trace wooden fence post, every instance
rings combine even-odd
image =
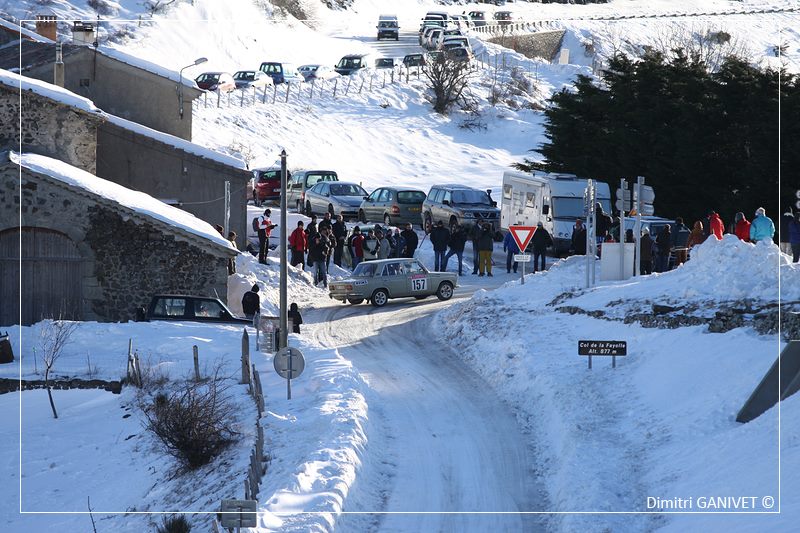
[[[194,373],[195,373],[195,381],[200,381],[199,362],[199,357],[198,348],[195,344],[193,347]]]
[[[334,100],[335,99],[338,85],[338,79],[337,77],[334,81],[333,96]]]
[[[249,358],[249,336],[247,332],[246,328],[244,328],[242,338],[242,349],[241,362],[242,366],[241,377],[241,384],[250,384],[250,376],[249,371],[250,367]]]
[[[276,99],[277,89],[277,85],[273,85],[273,96],[272,103],[274,104]]]
[[[289,96],[291,84],[290,82],[286,82],[286,90],[285,103],[288,103]]]

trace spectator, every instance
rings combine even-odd
[[[228,259],[227,265],[228,269],[228,274],[231,275],[235,273],[235,262],[236,258],[234,257]],[[237,235],[234,231],[230,231],[227,238],[231,243],[234,249],[238,249],[236,243],[236,239]]]
[[[260,312],[260,298],[258,294],[259,290],[260,290],[258,284],[254,284],[250,290],[244,293],[241,303],[244,315],[248,318],[252,318],[255,314]]]
[[[378,255],[378,259],[385,259],[389,258],[391,251],[391,245],[388,239],[385,234],[381,231],[375,233],[379,243]],[[389,231],[387,227],[387,233]]]
[[[543,226],[543,222],[538,222],[531,241],[533,249],[533,272],[537,272],[537,263],[541,262],[539,270],[544,271],[546,266],[546,261],[545,259],[547,246],[548,247],[553,245],[553,240],[548,231]]]
[[[307,235],[309,239],[318,232],[317,225],[317,216],[313,214],[311,216],[311,220],[305,230]]]
[[[217,232],[223,237],[225,236],[224,233],[224,228],[222,225],[216,224],[215,223],[214,227]]]
[[[653,241],[650,235],[648,228],[643,228],[640,242],[641,258],[641,275],[647,275],[652,274],[652,259]]]
[[[319,222],[318,227],[318,231],[321,232],[325,229],[331,229],[333,224],[331,212],[329,211],[324,214],[323,219]]]
[[[293,333],[300,333],[300,326],[303,322],[302,317],[299,311],[297,303],[291,303],[289,311],[287,313],[287,317],[292,323],[292,329]]]
[[[363,246],[364,238],[359,227],[355,226],[349,242],[350,255],[352,260],[352,268],[354,269],[364,259]]]
[[[792,252],[793,262],[796,263],[800,260],[800,211],[795,215],[795,219],[788,224],[788,229],[791,248]]]
[[[366,238],[362,241],[363,259],[365,261],[376,260],[378,257],[378,252],[380,245],[375,235],[375,229],[369,229]]]
[[[405,230],[401,234],[404,240],[405,246],[403,254],[403,257],[412,258],[416,249],[418,245],[418,238],[416,233],[413,229],[412,223],[408,223]]]
[[[698,220],[694,224],[693,228],[687,240],[687,248],[690,250],[695,246],[703,243],[709,235],[705,231],[702,221]]]
[[[706,237],[713,235],[719,240],[721,240],[723,236],[724,232],[724,223],[716,212],[712,210],[710,211],[707,219],[708,227],[703,229],[706,231],[707,229]]]
[[[443,221],[439,220],[430,232],[430,239],[434,252],[434,271],[440,272],[444,270],[444,260],[450,236],[450,232],[444,227]]]
[[[314,281],[317,286],[321,281],[327,289],[327,273],[325,269],[325,259],[328,254],[329,248],[329,243],[327,238],[323,232],[318,232],[312,236],[309,246],[308,262],[312,267],[314,274]]]
[[[669,224],[664,224],[656,238],[657,257],[656,258],[656,272],[665,272],[669,270],[669,258],[671,250],[672,240],[671,229]]]
[[[302,265],[301,269],[305,269],[305,253],[308,249],[308,238],[303,228],[304,224],[303,221],[298,221],[296,229],[291,234],[288,239],[291,252],[291,257],[290,264],[293,266]]]
[[[342,215],[338,215],[335,223],[332,224],[332,232],[334,240],[333,259],[334,264],[340,267],[342,266],[342,255],[347,234],[346,224],[344,223]]]
[[[271,231],[277,226],[272,223],[270,217],[271,213],[271,209],[266,209],[262,215],[258,219],[258,226],[259,252],[258,256],[260,264],[266,264],[266,258],[268,247],[269,239],[271,236]]]
[[[749,242],[750,238],[750,228],[751,224],[746,218],[743,212],[737,212],[735,215],[734,232],[737,237],[741,240],[745,242]]]
[[[395,228],[393,236],[391,243],[393,245],[392,256],[393,257],[399,258],[403,257],[404,249],[406,245],[405,240],[400,232],[399,228]]]
[[[779,245],[782,252],[787,255],[791,255],[792,250],[791,245],[791,241],[789,233],[789,224],[795,220],[791,207],[788,207],[781,217],[780,222],[779,241],[780,241]]]
[[[596,205],[596,224],[595,233],[596,241],[599,245],[603,242],[607,242],[605,239],[611,228],[613,223],[611,216],[605,213],[601,204],[599,201]]]
[[[675,253],[675,267],[686,262],[688,256],[687,251],[687,242],[690,234],[690,230],[684,223],[683,219],[680,217],[676,217],[675,229],[672,233],[673,245],[672,243]]]
[[[450,257],[456,255],[458,259],[458,275],[462,277],[463,254],[467,237],[463,226],[457,224],[452,230],[452,234],[450,235],[448,245],[450,249],[444,257],[444,264],[442,268],[443,271],[447,271],[447,265]]]
[[[519,248],[510,230],[504,237],[503,246],[503,251],[507,253],[506,262],[507,273],[511,273],[512,267],[512,261],[513,263],[513,272],[517,274],[518,268],[518,262],[513,260],[513,256],[520,253]]]
[[[479,256],[479,242],[481,237],[483,233],[483,226],[480,222],[476,221],[472,228],[470,236],[472,241],[473,249],[473,270],[472,274],[474,275],[478,274],[479,270],[480,257]]]
[[[577,219],[573,228],[571,239],[571,248],[575,255],[586,255],[586,229],[581,219]]]
[[[484,276],[484,272],[490,277],[492,277],[492,255],[494,244],[491,225],[487,223],[483,226],[477,245],[479,256],[479,276]]]
[[[634,240],[633,229],[627,229],[625,232],[625,243],[634,243]]]
[[[755,217],[751,224],[750,231],[750,240],[754,243],[761,241],[767,241],[772,242],[775,231],[775,227],[773,222],[770,218],[766,216],[764,207],[759,207],[755,213]]]

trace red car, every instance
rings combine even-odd
[[[280,202],[281,184],[280,167],[271,167],[263,169],[253,169],[254,176],[253,181],[252,197],[255,205],[260,206],[265,202]],[[291,174],[287,171],[287,181],[291,178]]]

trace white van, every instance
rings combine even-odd
[[[585,217],[584,208],[584,194],[588,181],[571,174],[548,173],[537,171],[530,173],[518,171],[506,171],[503,176],[503,188],[501,206],[501,228],[507,230],[509,226],[516,225],[536,226],[540,221],[553,238],[556,253],[566,252],[570,249],[572,230],[576,219]],[[595,182],[597,199],[606,213],[611,213],[611,197],[609,185],[603,182]]]

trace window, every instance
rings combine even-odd
[[[411,274],[428,273],[424,268],[419,262],[415,261],[407,261],[403,263],[405,272],[407,274]]]
[[[383,190],[384,189],[379,189],[370,194],[368,200],[368,201],[372,202],[376,202],[379,200],[377,200]]]
[[[351,275],[354,277],[364,278],[369,277],[373,277],[375,273],[375,264],[371,262],[364,263],[359,263]]]
[[[385,265],[384,269],[382,273],[383,276],[396,276],[405,274],[403,266],[403,263],[390,263]]]
[[[200,317],[221,318],[224,316],[222,307],[217,302],[205,300],[195,300],[194,310],[195,316]]]
[[[186,300],[182,298],[173,299],[171,298],[163,298],[158,300],[154,309],[154,313],[156,316],[177,317],[183,317],[185,313]]]
[[[360,186],[352,184],[342,184],[334,183],[332,184],[325,184],[325,187],[330,187],[331,195],[336,196],[365,196],[366,192]]]
[[[471,189],[464,189],[462,190],[457,190],[453,192],[453,203],[458,204],[481,205],[491,206],[491,202],[487,193],[483,191]]]
[[[526,195],[526,206],[529,207],[535,207],[535,193],[531,192],[527,192]]]
[[[418,191],[399,191],[397,194],[397,202],[401,204],[412,204],[421,203],[425,201],[426,197],[425,193]]]
[[[506,199],[511,199],[512,197],[512,186],[509,184],[504,184],[503,187],[503,198]]]
[[[390,199],[390,194],[389,190],[385,189],[384,189],[381,194],[378,200],[380,202],[388,202]]]
[[[335,173],[326,173],[324,174],[306,174],[306,186],[311,187],[317,183],[321,181],[336,181],[339,179]]]
[[[429,194],[428,198],[431,202],[436,203],[438,202],[442,195],[442,190],[438,189],[432,189]]]
[[[442,200],[441,199],[442,203],[446,200],[449,204],[451,201],[452,195],[451,191],[445,191]]]
[[[311,192],[318,194],[323,194],[324,192],[323,188],[323,184],[318,184],[311,188]]]

